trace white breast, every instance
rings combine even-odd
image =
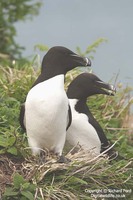
[[[74,108],[77,102],[77,100],[75,99],[69,99],[70,104],[72,112],[72,123],[69,129],[68,128],[66,139],[69,144],[73,146],[76,146],[78,143],[83,148],[87,150],[93,150],[96,154],[100,154],[101,144],[100,140],[95,129],[94,128],[88,121],[88,117],[84,114],[76,112]]]
[[[68,112],[68,100],[66,94],[64,90],[64,75],[59,75],[40,83],[33,87],[29,92],[27,96],[25,107],[26,128],[28,137],[28,141],[30,146],[31,147],[34,154],[39,153],[39,148],[46,148],[53,152],[58,154],[61,155],[64,146],[66,135],[67,118]]]

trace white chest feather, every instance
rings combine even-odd
[[[37,147],[38,148],[46,148],[53,151],[58,154],[61,154],[64,145],[66,134],[67,119],[68,111],[68,100],[66,94],[64,90],[64,75],[58,75],[46,81],[40,83],[33,87],[29,92],[27,96],[25,107],[26,127],[28,138],[29,144],[31,147],[34,153],[38,153]]]
[[[66,138],[69,144],[73,145],[71,146],[76,146],[78,143],[83,148],[87,150],[95,149],[94,150],[94,152],[99,155],[101,147],[101,143],[96,131],[92,125],[88,122],[88,118],[85,114],[81,113],[78,113],[74,108],[77,102],[77,100],[76,99],[72,99],[70,100],[69,100],[72,112],[72,123],[70,127],[67,132],[67,136]]]

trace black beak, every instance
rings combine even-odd
[[[85,61],[85,66],[91,66],[91,62],[90,59],[85,57],[84,59]]]
[[[91,60],[89,58],[83,57],[79,55],[75,54],[70,55],[72,56],[74,60],[78,62],[80,65],[81,66],[86,66],[84,67],[88,66],[91,66]]]
[[[114,96],[116,92],[116,88],[112,85],[104,82],[100,80],[98,81],[96,81],[95,84],[98,88],[100,93],[102,94],[111,95],[109,96]]]

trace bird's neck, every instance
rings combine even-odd
[[[71,107],[71,108],[74,113],[76,109],[76,112],[81,113],[87,114],[88,110],[88,108],[86,104],[86,100],[84,99],[85,100],[81,100],[74,98],[76,99],[69,99],[69,100]]]
[[[83,113],[87,114],[88,112],[88,107],[86,103],[86,99],[85,98],[81,100],[78,100],[75,106],[76,111],[80,112],[78,113]]]
[[[63,74],[65,75],[66,74],[66,70],[63,66],[58,63],[58,64],[54,66],[50,63],[44,64],[43,62],[41,70],[41,76],[45,79],[43,80],[47,80],[53,77],[58,75]]]
[[[43,70],[35,82],[32,87],[33,87],[38,84],[45,81],[50,80],[50,79],[58,76],[62,76],[64,81],[65,75],[66,74],[59,72],[61,73],[57,73],[57,72],[55,69],[52,73],[52,71],[47,71],[46,69],[46,72],[43,72]]]

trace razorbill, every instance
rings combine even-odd
[[[89,150],[93,149],[93,152],[98,155],[109,147],[109,142],[106,137],[102,128],[93,116],[88,107],[86,102],[88,97],[97,94],[114,95],[114,94],[116,90],[114,86],[104,82],[95,75],[91,73],[82,73],[73,80],[68,87],[67,94],[69,101],[72,113],[72,121],[71,125],[67,131],[66,142],[73,146],[80,145],[80,147],[84,149]]]
[[[64,47],[59,46],[55,46],[50,49],[46,54],[43,59],[41,69],[41,73],[33,85],[31,89],[28,93],[26,98],[25,105],[22,106],[20,114],[20,123],[22,127],[26,130],[28,138],[28,142],[33,154],[36,155],[41,153],[41,149],[47,149],[51,152],[58,156],[56,157],[62,158],[62,153],[66,137],[66,130],[70,125],[71,111],[70,113],[69,102],[66,93],[64,89],[64,84],[65,74],[70,70],[76,67],[81,66],[90,66],[91,64],[89,59],[78,55],[70,50]]]

